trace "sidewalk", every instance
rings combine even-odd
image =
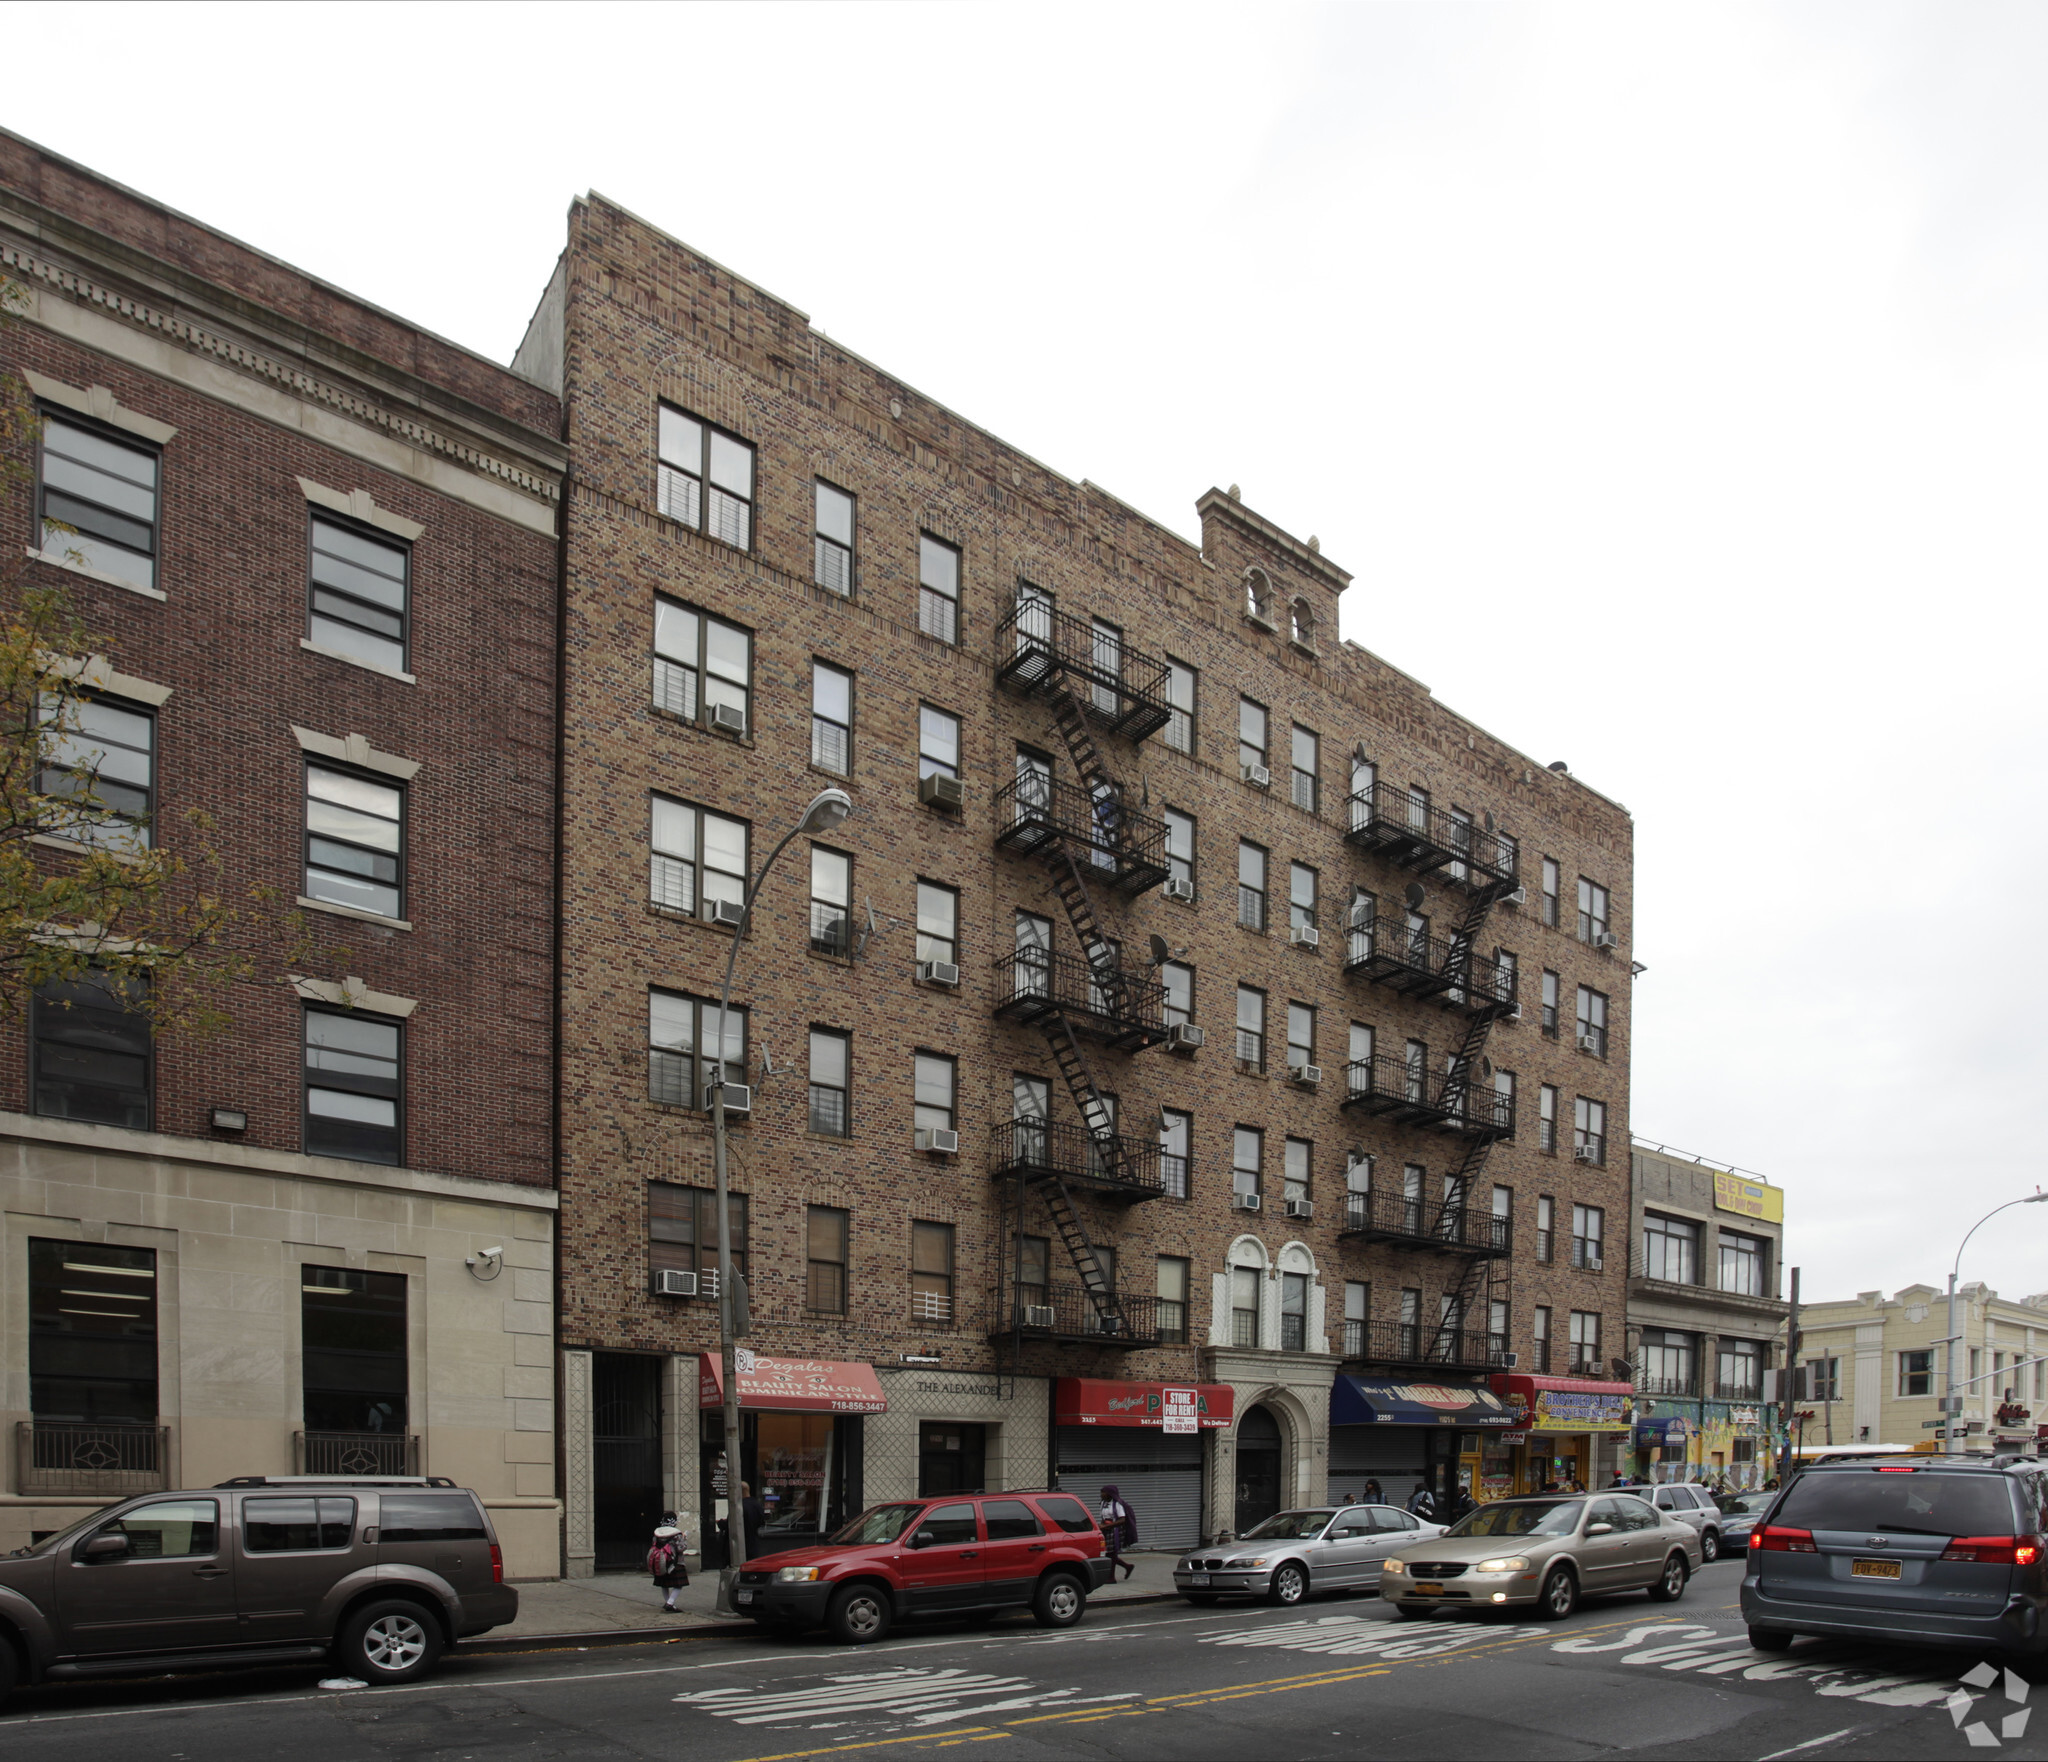
[[[539,1641],[602,1645],[628,1643],[669,1636],[697,1637],[723,1631],[752,1634],[757,1631],[752,1621],[715,1618],[717,1573],[694,1573],[691,1584],[677,1593],[681,1611],[671,1614],[661,1610],[662,1595],[643,1574],[608,1574],[582,1579],[519,1582],[520,1612],[516,1621],[463,1644],[464,1651],[515,1650]],[[1091,1606],[1152,1602],[1173,1597],[1172,1568],[1179,1551],[1127,1555],[1136,1573],[1090,1596]]]

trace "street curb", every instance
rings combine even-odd
[[[449,1656],[456,1657],[653,1644],[666,1644],[684,1640],[699,1640],[728,1634],[740,1637],[758,1637],[761,1630],[751,1619],[742,1617],[713,1623],[699,1622],[671,1629],[625,1629],[484,1638],[460,1642]],[[1090,1604],[1090,1610],[1098,1612],[1132,1606],[1174,1602],[1180,1599],[1177,1592],[1142,1593]]]

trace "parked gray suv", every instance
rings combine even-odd
[[[1810,1467],[1797,1475],[1750,1537],[1740,1603],[1753,1647],[1782,1651],[1801,1633],[2037,1656],[2048,1650],[2048,1569],[2041,1558],[2048,1529],[2048,1467],[2037,1458],[1920,1455]]]
[[[503,1582],[502,1555],[481,1501],[445,1478],[239,1478],[208,1489],[148,1495],[123,1502],[0,1560],[0,1699],[16,1684],[328,1659],[344,1674],[382,1685],[409,1681],[432,1670],[447,1645],[516,1618],[518,1592]]]

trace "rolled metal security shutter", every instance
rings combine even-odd
[[[1091,1512],[1098,1510],[1100,1487],[1115,1483],[1135,1516],[1140,1550],[1181,1549],[1201,1542],[1202,1442],[1200,1435],[1171,1435],[1144,1427],[1060,1427],[1055,1430],[1056,1486],[1081,1498]]]
[[[1403,1507],[1423,1478],[1425,1463],[1425,1428],[1401,1426],[1345,1425],[1330,1428],[1329,1499],[1340,1503],[1347,1494],[1363,1501],[1366,1481],[1370,1477],[1379,1481],[1387,1503]]]

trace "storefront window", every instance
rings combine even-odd
[[[765,1411],[759,1414],[756,1453],[761,1495],[766,1512],[762,1527],[762,1552],[771,1552],[783,1543],[778,1539],[798,1534],[814,1534],[822,1528],[824,1491],[830,1466],[833,1423],[832,1415]]]

